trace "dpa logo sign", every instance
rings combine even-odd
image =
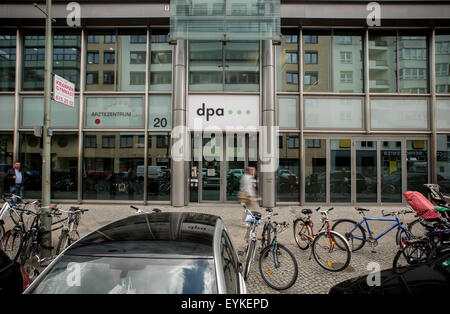
[[[259,127],[259,96],[253,95],[242,95],[238,96],[234,95],[190,95],[188,101],[188,119],[187,124],[190,130],[201,130],[210,129],[226,131],[228,129],[240,130],[244,131],[250,128],[255,129]]]

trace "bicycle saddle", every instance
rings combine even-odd
[[[360,212],[365,211],[367,212],[371,210],[363,208],[357,207],[355,209]]]
[[[262,216],[262,215],[261,213],[256,211],[253,211],[251,212],[254,217],[256,220],[260,220]]]
[[[302,209],[302,211],[301,212],[306,215],[312,214],[312,210],[310,209]]]

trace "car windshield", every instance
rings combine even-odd
[[[37,284],[30,293],[37,294],[150,294],[154,293],[163,294],[212,294],[217,293],[213,259],[163,259],[141,258],[111,257],[67,256],[63,256]]]

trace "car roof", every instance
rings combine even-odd
[[[180,258],[191,257],[213,258],[213,249],[214,235],[217,223],[220,217],[209,214],[186,212],[164,212],[162,213],[141,214],[131,216],[114,222],[104,226],[82,238],[66,250],[64,254],[69,255],[129,256],[140,257],[163,257]]]

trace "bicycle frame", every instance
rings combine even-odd
[[[406,234],[409,239],[409,234],[406,228],[401,224],[397,216],[395,219],[383,218],[371,218],[363,217],[363,218],[350,232],[349,230],[349,234],[352,234],[354,230],[355,230],[364,223],[365,223],[368,232],[370,237],[373,238],[373,233],[371,229],[370,228],[368,221],[376,221],[393,222],[397,222],[389,228],[387,229],[375,238],[373,239],[377,240],[379,239],[388,233],[392,230],[396,228],[401,228]],[[367,239],[363,239],[352,235],[352,238],[362,241],[368,242],[367,241]]]

